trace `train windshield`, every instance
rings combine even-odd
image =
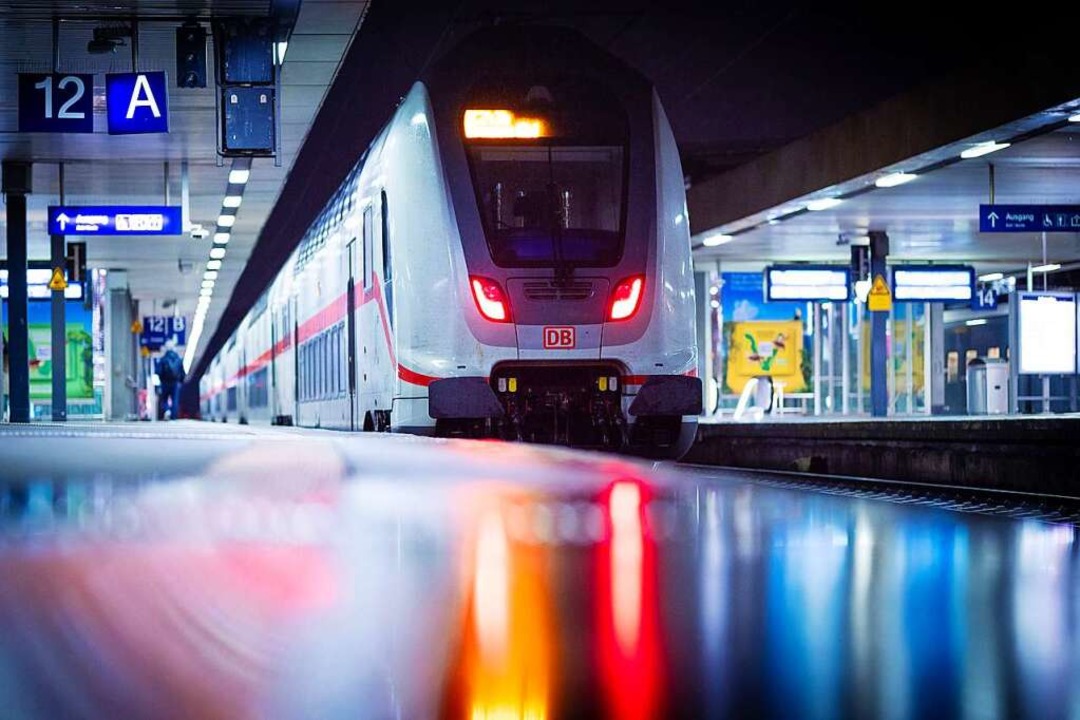
[[[625,119],[614,102],[603,102],[598,110],[595,87],[533,86],[524,94],[545,100],[509,110],[492,102],[473,104],[463,116],[463,130],[482,221],[494,262],[504,267],[604,267],[616,265],[622,256],[627,172]]]

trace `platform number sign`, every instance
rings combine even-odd
[[[19,111],[19,132],[78,133],[93,133],[93,74],[56,74],[24,73],[19,75],[18,89]]]
[[[142,322],[140,340],[140,345],[155,350],[164,345],[167,340],[174,338],[178,347],[186,344],[186,335],[187,329],[186,318],[182,316],[144,316]]]
[[[992,285],[980,285],[972,298],[971,307],[975,310],[992,310],[997,308],[998,302],[998,290]]]
[[[167,133],[169,129],[167,79],[165,71],[134,73],[111,73],[106,75],[106,98],[109,135],[128,134]]]

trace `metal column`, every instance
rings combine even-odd
[[[888,312],[871,312],[871,408],[873,417],[885,417],[888,413],[888,377],[887,332]],[[889,242],[887,234],[883,232],[870,232],[871,256],[871,275],[874,279],[880,276],[887,279],[886,259],[889,251]]]
[[[10,422],[30,422],[29,379],[28,298],[27,281],[27,206],[26,195],[31,192],[31,163],[4,160],[2,167],[2,188],[5,195],[7,215],[7,252],[9,296],[8,300],[10,412]]]
[[[67,378],[66,357],[66,328],[65,291],[53,289],[51,293],[51,352],[52,386],[51,400],[52,418],[53,422],[62,422],[67,420],[67,406],[66,383]],[[50,235],[51,266],[55,274],[58,269],[62,273],[66,263],[65,240],[64,235]],[[64,205],[64,169],[62,163],[59,167],[59,183],[60,205]]]

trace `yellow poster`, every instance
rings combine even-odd
[[[910,325],[905,319],[892,322],[892,333],[888,340],[887,350],[889,366],[895,380],[895,391],[898,396],[907,393],[907,363],[908,347],[910,346],[913,363],[911,393],[923,393],[925,360],[923,334],[925,329],[922,321],[918,320]],[[870,391],[870,374],[871,322],[863,322],[861,327],[863,364],[862,384],[865,391]]]
[[[803,329],[801,320],[780,321],[750,321],[733,323],[727,368],[727,384],[735,393],[740,393],[750,378],[768,376],[783,382],[785,392],[799,392],[807,389],[801,366],[803,343]]]

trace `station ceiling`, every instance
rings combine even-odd
[[[174,238],[98,237],[87,239],[88,266],[126,270],[131,291],[143,314],[194,314],[231,165],[218,159],[214,80],[210,75],[207,88],[175,88],[175,30],[185,18],[209,19],[230,16],[266,17],[278,2],[270,0],[123,0],[63,2],[0,0],[0,158],[34,161],[33,192],[28,198],[29,258],[48,259],[47,205],[59,203],[59,163],[64,162],[66,205],[145,204],[180,204],[185,164],[189,194],[189,222],[208,231],[201,240],[186,234]],[[272,159],[255,159],[214,291],[218,298],[211,304],[206,325],[213,328],[270,212],[365,11],[367,2],[308,0],[302,4],[286,50],[281,73],[281,155],[278,167]],[[106,55],[89,54],[86,49],[95,27],[134,16],[139,17],[138,70],[167,70],[169,78],[170,133],[153,135],[111,136],[105,130],[103,72],[130,72],[133,62],[128,46]],[[18,72],[51,72],[53,68],[52,14],[61,17],[59,71],[96,74],[94,135],[18,134],[16,81]],[[212,74],[214,51],[212,34],[208,34],[208,69]],[[0,207],[0,228],[5,227],[6,213]]]

